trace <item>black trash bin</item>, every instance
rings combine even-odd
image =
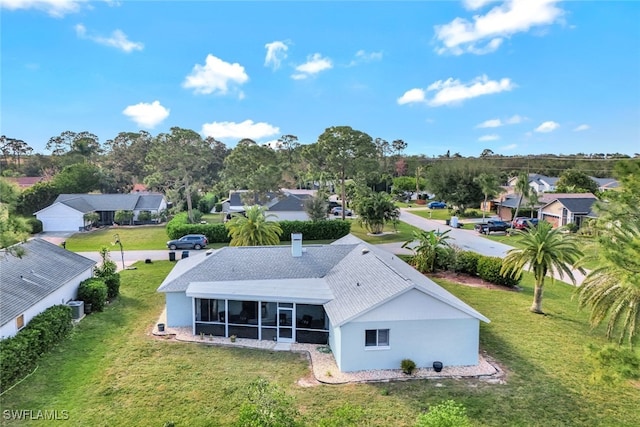
[[[445,222],[445,223],[448,227],[450,224],[450,219],[446,219]]]
[[[163,323],[158,323],[157,326],[158,332],[164,332],[165,330],[165,324]]]
[[[182,251],[182,255],[181,258],[183,259],[189,257],[189,251],[185,250],[186,251]]]
[[[175,261],[176,259],[175,252],[171,251],[169,253],[169,261]]]
[[[441,372],[443,367],[443,363],[439,361],[434,361],[433,364],[433,368],[435,371],[436,372]]]

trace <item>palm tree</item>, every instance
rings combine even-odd
[[[421,272],[433,272],[435,268],[435,262],[439,251],[446,247],[450,247],[448,240],[450,237],[448,236],[449,230],[442,232],[431,230],[413,231],[413,238],[402,245],[403,248],[408,247],[415,241],[418,242],[417,246],[408,248],[414,251],[414,255],[412,263],[415,268]]]
[[[500,191],[500,187],[498,179],[494,174],[483,173],[473,179],[480,186],[481,190],[484,195],[483,214],[482,219],[484,223],[485,218],[487,201],[489,197],[495,197]]]
[[[553,281],[553,274],[557,273],[561,279],[566,275],[575,283],[572,267],[582,255],[577,242],[572,236],[564,235],[561,228],[553,229],[550,223],[542,220],[538,226],[531,229],[526,232],[518,230],[514,232],[516,236],[521,236],[520,243],[521,248],[510,250],[504,259],[501,274],[505,275],[509,274],[517,278],[521,276],[524,269],[533,272],[535,280],[534,297],[530,310],[535,313],[543,314],[542,307],[543,288],[547,274],[551,274]],[[579,271],[585,272],[580,266]]]
[[[361,196],[356,199],[355,208],[358,218],[358,222],[363,225],[373,234],[381,234],[386,223],[396,221],[399,217],[400,211],[387,193],[383,192],[376,193],[371,193]]]
[[[521,204],[524,197],[528,197],[533,190],[529,185],[529,177],[528,173],[523,171],[518,176],[515,187],[515,191],[519,196],[518,202],[515,214],[513,218],[515,219],[518,215]],[[513,221],[512,223],[512,232],[513,230]]]
[[[577,291],[580,308],[588,307],[591,309],[590,322],[594,327],[600,324],[607,318],[607,338],[611,339],[614,334],[618,334],[620,344],[627,338],[631,349],[640,328],[640,222],[627,220],[609,222],[607,227],[602,227],[602,250],[598,252],[603,256],[599,260],[599,266],[588,274],[583,283]]]
[[[268,218],[275,217],[273,214],[266,214],[264,209],[258,205],[245,208],[245,215],[236,214],[225,224],[228,234],[231,238],[230,246],[252,246],[277,245],[280,241],[279,236],[283,233],[280,225],[276,222],[268,221]]]

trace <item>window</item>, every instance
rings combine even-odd
[[[18,331],[24,327],[24,314],[22,314],[16,318],[16,327]]]
[[[389,329],[379,329],[375,330],[365,330],[365,347],[389,347]]]

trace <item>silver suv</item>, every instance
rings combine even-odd
[[[189,234],[191,235],[186,235],[176,240],[172,240],[167,242],[167,246],[170,250],[183,249],[192,249],[199,250],[206,247],[208,243],[206,236],[199,234]]]

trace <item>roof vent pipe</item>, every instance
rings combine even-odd
[[[292,256],[295,257],[301,257],[303,252],[302,247],[302,233],[292,233],[291,236],[291,248]]]

